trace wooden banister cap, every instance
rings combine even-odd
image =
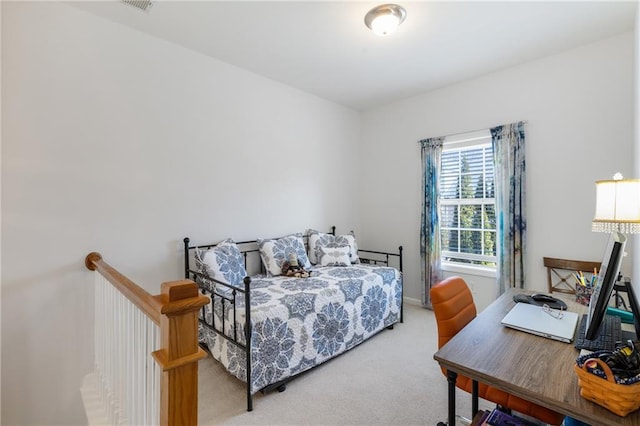
[[[102,256],[97,252],[91,252],[86,256],[85,261],[85,265],[89,270],[94,271],[95,271],[96,267],[95,268],[94,262],[97,262],[102,260]]]
[[[197,297],[199,293],[199,290],[197,284],[191,280],[177,280],[179,281],[166,282],[162,283],[161,290],[162,294],[167,296],[168,301],[174,301],[188,298]]]

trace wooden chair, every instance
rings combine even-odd
[[[548,288],[548,293],[559,292],[557,293],[575,294],[577,282],[574,273],[581,271],[586,274],[589,279],[593,273],[594,269],[600,270],[601,262],[582,261],[543,257],[544,266],[547,268]]]
[[[449,277],[431,288],[430,292],[432,304],[437,323],[438,333],[438,348],[442,347],[464,327],[476,317],[476,308],[470,291],[465,281],[459,277]],[[479,383],[478,390],[478,396],[501,406],[538,419],[550,425],[560,425],[564,419],[563,415],[485,384]],[[458,374],[455,386],[471,394],[472,380],[465,376]],[[442,367],[442,372],[446,375],[446,370]]]

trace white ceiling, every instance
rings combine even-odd
[[[386,37],[375,36],[362,22],[368,9],[385,2],[355,1],[178,1],[156,0],[148,13],[116,0],[106,1],[72,1],[74,6],[152,35],[175,43],[318,96],[358,110],[364,110],[487,73],[553,54],[634,29],[637,1],[500,2],[414,1],[395,1],[407,9],[407,19],[396,32]]]

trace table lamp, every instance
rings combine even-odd
[[[612,180],[604,180],[596,181],[596,207],[595,216],[592,223],[592,231],[597,232],[605,232],[610,233],[616,231],[625,234],[633,234],[640,233],[640,179],[624,179],[620,173],[616,173]]]
[[[632,234],[640,233],[640,179],[624,179],[620,173],[616,173],[612,180],[606,180],[596,181],[596,210],[592,225],[592,231],[597,232]],[[619,296],[618,291],[626,291],[623,285],[616,283],[614,287],[616,309],[621,303],[626,309],[626,302]],[[623,278],[618,274],[617,281]]]

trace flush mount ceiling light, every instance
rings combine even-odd
[[[366,15],[364,19],[365,25],[378,35],[385,36],[395,31],[399,25],[403,22],[406,17],[406,10],[402,7],[396,4],[384,4],[371,9]]]

